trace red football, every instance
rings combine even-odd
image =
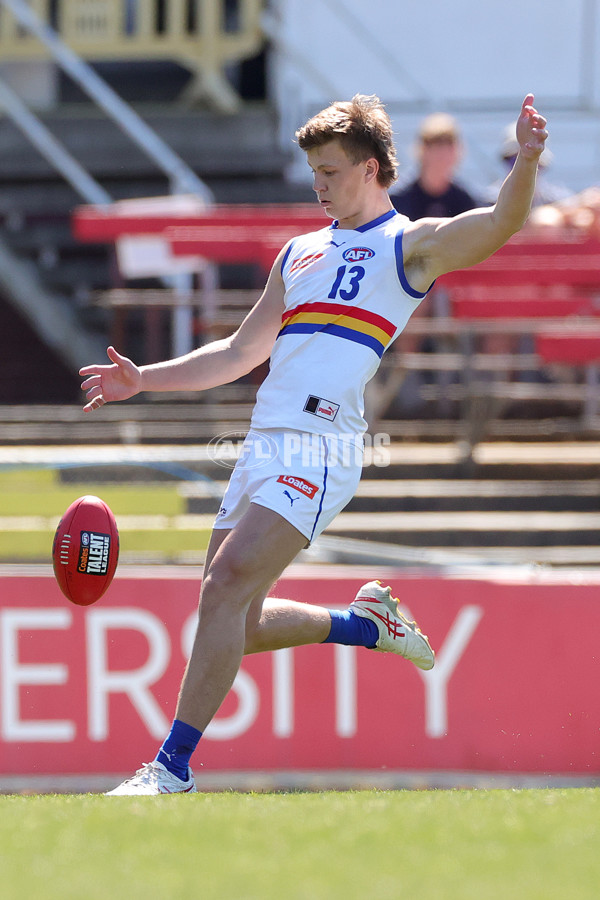
[[[52,554],[55,576],[62,591],[69,600],[75,604],[85,606],[95,603],[105,592],[113,579],[117,565],[119,550],[119,537],[115,517],[105,502],[96,496],[88,495],[77,499],[68,507],[57,528],[53,543]]]

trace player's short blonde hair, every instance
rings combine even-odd
[[[335,139],[339,141],[349,159],[355,164],[374,157],[379,165],[377,180],[382,187],[389,188],[397,178],[397,160],[391,120],[379,98],[374,95],[369,96],[358,94],[349,101],[338,101],[309,119],[296,133],[296,140],[301,149],[307,151]]]

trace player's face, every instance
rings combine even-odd
[[[354,164],[349,158],[338,141],[334,139],[323,145],[307,151],[307,160],[313,172],[313,187],[319,203],[326,214],[342,223],[347,220],[351,221],[355,218],[360,218],[370,186],[373,182],[372,161],[361,162]]]

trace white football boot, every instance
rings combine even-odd
[[[401,612],[398,607],[399,600],[392,598],[390,586],[383,587],[380,581],[372,581],[362,586],[349,608],[357,614],[375,622],[379,631],[379,638],[374,649],[383,652],[390,652],[401,655],[421,669],[428,670],[433,669],[435,657],[427,636],[422,633],[415,622],[410,622]]]
[[[170,794],[182,792],[187,793],[197,792],[192,770],[188,767],[188,781],[183,781],[171,773],[159,762],[155,760],[145,764],[130,778],[126,780],[111,791],[107,792],[106,796],[125,796]]]

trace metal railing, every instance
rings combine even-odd
[[[28,5],[42,23],[52,28],[77,55],[86,60],[132,60],[167,59],[178,62],[191,71],[194,76],[186,92],[190,98],[205,96],[225,111],[235,111],[239,98],[223,74],[226,64],[255,55],[265,43],[260,24],[263,0],[30,0]],[[10,14],[11,3],[3,3],[4,8],[0,8],[0,57],[2,61],[47,59],[50,52]]]
[[[52,56],[56,62],[88,95],[168,176],[172,193],[187,192],[198,196],[208,203],[213,199],[211,193],[201,180],[146,123],[60,36],[44,19],[39,16],[33,6],[21,0],[0,0],[0,35],[7,20],[6,13],[11,12],[10,20],[27,39],[36,52]],[[2,105],[34,144],[40,146],[34,132],[44,129],[18,100],[6,85],[2,84]],[[81,178],[72,179],[72,166],[67,154],[56,141],[48,142],[45,154],[81,194]],[[55,2],[51,7],[47,0],[36,0],[37,4],[45,7],[48,16],[50,10],[58,8]],[[106,202],[107,198],[98,197],[92,202]],[[89,200],[89,190],[83,196]],[[0,43],[0,54],[4,51]],[[68,170],[64,165],[65,160],[68,165]],[[60,160],[57,151],[64,159]]]

